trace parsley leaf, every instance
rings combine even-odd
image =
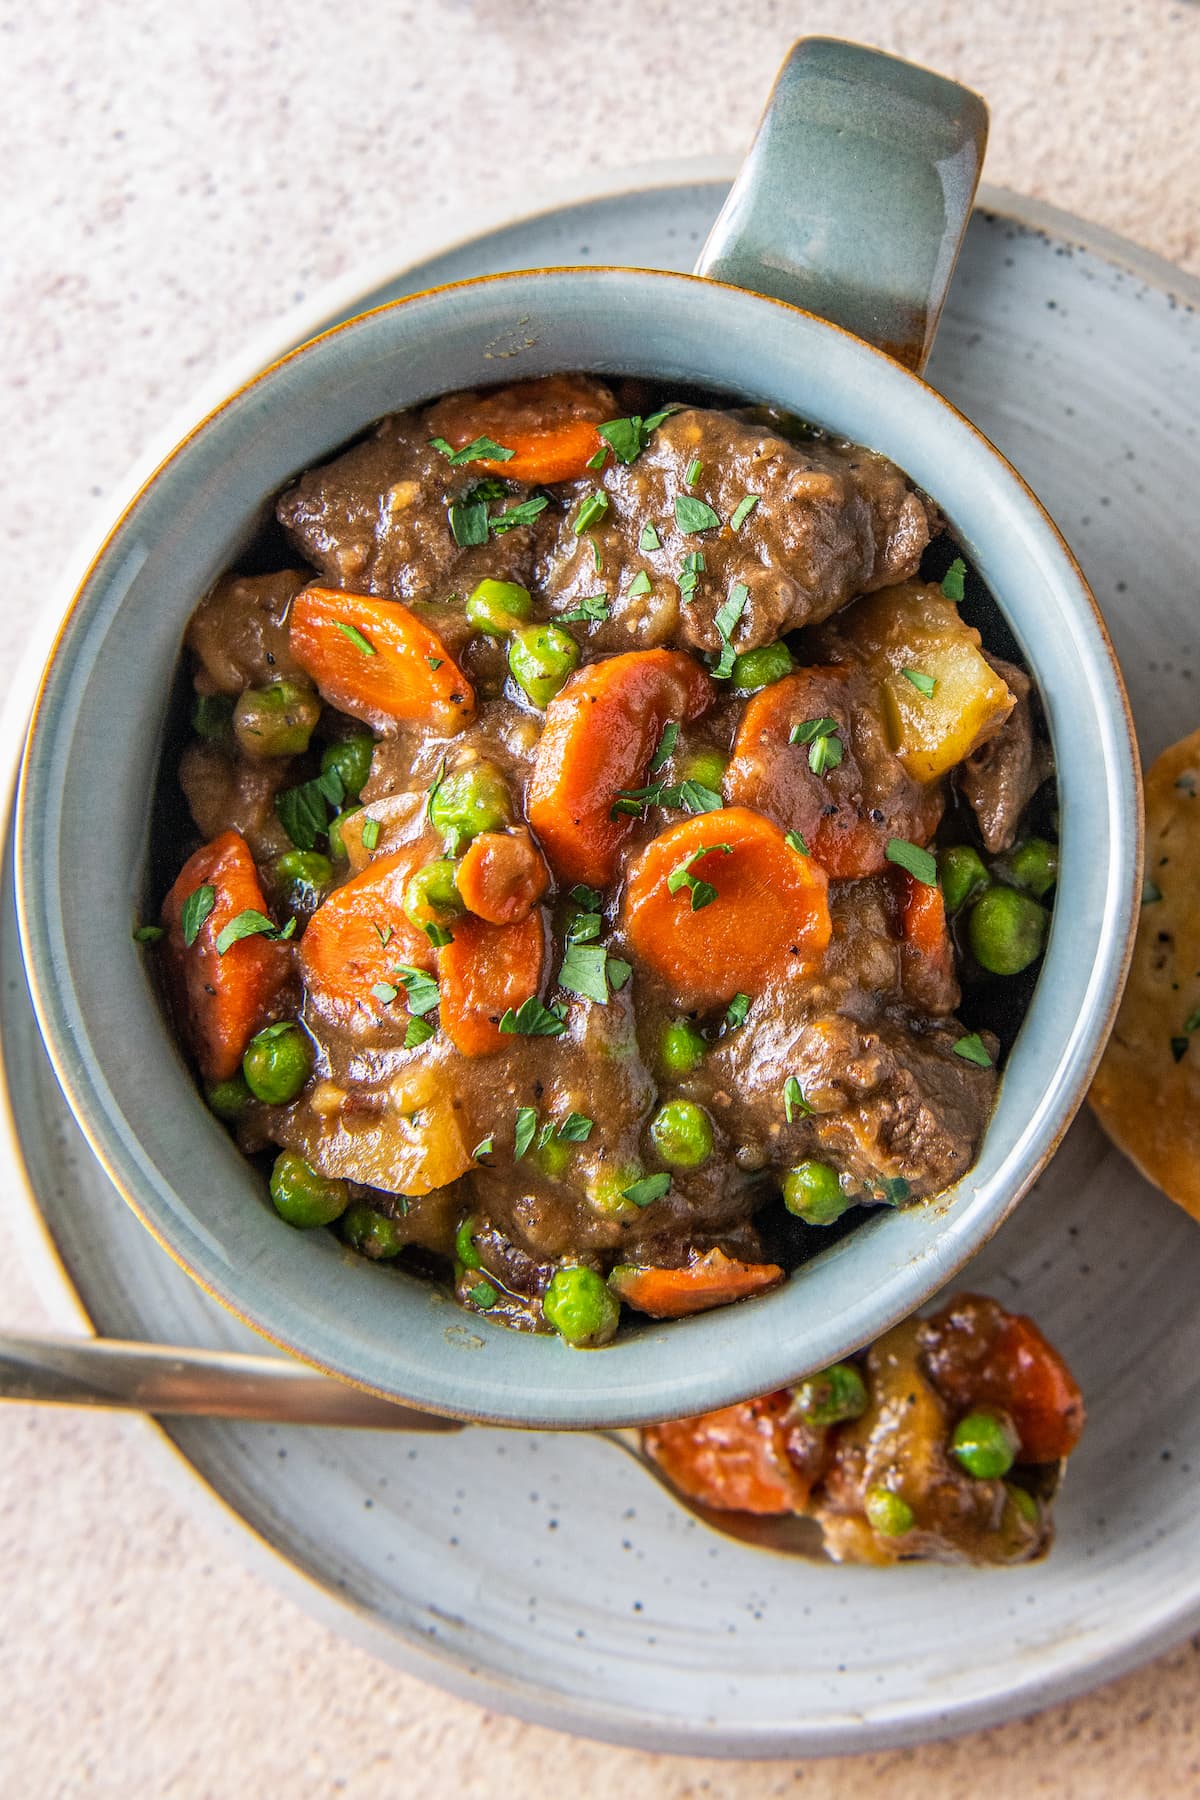
[[[643,1208],[665,1197],[671,1187],[671,1177],[669,1173],[661,1173],[640,1179],[622,1191],[623,1197],[629,1199],[639,1208]]]
[[[608,956],[607,971],[611,987],[615,991],[620,991],[629,979],[632,973],[632,965],[623,959],[613,956],[610,952]]]
[[[685,476],[685,485],[689,488],[693,487],[703,469],[703,462],[698,458],[694,458],[689,464]]]
[[[531,996],[517,1009],[508,1008],[499,1022],[500,1033],[536,1036],[558,1036],[566,1029],[566,1021],[563,1013],[555,1009],[545,1007],[536,996]]]
[[[415,1048],[428,1040],[435,1035],[436,1027],[426,1019],[418,1015],[409,1019],[404,1040],[404,1048],[409,1049]]]
[[[665,725],[657,748],[648,766],[648,773],[652,775],[657,773],[663,766],[673,753],[678,737],[680,727],[678,722],[670,721]]]
[[[603,903],[603,897],[600,891],[582,884],[577,884],[569,890],[569,897],[574,900],[586,911],[599,911]]]
[[[690,891],[690,910],[694,912],[703,908],[718,898],[718,890],[711,884],[691,874],[692,866],[699,860],[713,853],[732,855],[733,849],[731,844],[719,843],[700,847],[677,865],[668,875],[667,886],[670,893],[675,894],[685,887]]]
[[[790,831],[785,836],[785,843],[798,854],[806,856],[810,854],[806,841],[800,833],[795,831]]]
[[[546,496],[540,496],[525,501],[497,515],[491,517],[488,523],[493,534],[498,536],[515,527],[529,525],[533,523],[550,502]]]
[[[740,992],[735,994],[727,1009],[726,1016],[726,1022],[732,1027],[740,1026],[746,1019],[751,1002],[749,995]]]
[[[368,818],[363,824],[361,829],[360,838],[363,848],[369,852],[373,852],[378,844],[380,833],[380,821],[375,818]]]
[[[594,1120],[573,1110],[557,1129],[557,1136],[560,1140],[568,1142],[586,1142],[593,1128]]]
[[[911,1185],[908,1180],[902,1177],[880,1177],[878,1184],[881,1197],[888,1204],[899,1207],[908,1199],[911,1192]]]
[[[652,589],[650,578],[645,570],[641,570],[634,578],[627,591],[629,597],[639,597],[650,593]]]
[[[326,832],[329,810],[339,811],[346,796],[344,784],[335,767],[309,781],[276,794],[275,810],[289,838],[300,850],[313,850],[318,836]]]
[[[610,610],[607,593],[599,593],[584,597],[572,608],[556,616],[559,623],[576,622],[603,622],[609,618]]]
[[[841,764],[844,753],[843,745],[840,737],[831,735],[816,738],[809,747],[809,765],[815,775],[820,776]]]
[[[681,602],[686,604],[693,598],[701,573],[705,572],[706,566],[704,555],[699,551],[685,553],[678,583]]]
[[[394,985],[383,980],[373,985],[369,992],[385,1006],[392,1004],[397,997],[400,990]]]
[[[603,518],[609,510],[609,498],[607,492],[601,489],[587,496],[582,503],[573,524],[574,534],[578,537]]]
[[[133,928],[132,935],[133,941],[148,944],[160,941],[165,934],[163,927],[152,925],[138,925]]]
[[[202,926],[213,910],[216,899],[216,890],[214,886],[206,883],[199,886],[186,898],[181,911],[181,928],[185,946],[189,948],[194,944]]]
[[[798,1079],[793,1075],[788,1077],[783,1089],[785,1116],[788,1124],[792,1124],[795,1118],[810,1116],[814,1110],[805,1099]]]
[[[841,727],[833,717],[823,717],[804,721],[793,728],[789,735],[789,744],[809,744],[819,737],[840,733]]]
[[[278,936],[277,928],[271,919],[256,909],[244,909],[228,922],[216,938],[216,950],[222,958],[233,944],[245,938],[256,935]]]
[[[605,422],[597,427],[599,434],[611,449],[616,459],[625,464],[634,463],[646,447],[650,436],[673,412],[679,410],[678,404],[672,404],[645,418],[636,415]]]
[[[937,867],[935,857],[928,851],[904,839],[893,838],[888,841],[885,851],[886,859],[904,869],[923,884],[932,887],[937,885]]]
[[[484,460],[506,462],[513,458],[515,451],[504,447],[486,435],[478,437],[466,446],[456,450],[443,438],[436,437],[429,440],[430,445],[446,457],[452,467],[459,467],[474,461]]]
[[[410,965],[400,964],[394,971],[405,987],[408,1011],[416,1017],[435,1009],[440,1001],[437,982],[425,972]]]
[[[494,1135],[489,1134],[476,1145],[470,1153],[473,1160],[478,1160],[493,1153],[495,1144]]]
[[[531,1107],[523,1107],[518,1109],[515,1122],[514,1159],[519,1160],[524,1156],[533,1141],[537,1126],[537,1111]]]
[[[450,931],[434,921],[430,921],[421,926],[433,947],[443,947],[453,942],[453,935]]]
[[[656,551],[661,549],[661,539],[656,527],[652,521],[648,521],[642,526],[639,538],[639,549],[644,553]]]
[[[608,453],[607,447],[602,445],[585,463],[586,468],[593,471],[598,471],[603,469]]]
[[[681,492],[674,497],[674,511],[677,524],[683,533],[694,534],[719,527],[721,523],[719,515],[707,503]]]
[[[359,650],[364,654],[373,656],[377,654],[376,649],[365,636],[358,627],[348,622],[338,620],[333,622],[336,629],[340,632]]]
[[[959,557],[952,561],[941,583],[941,590],[944,597],[957,602],[963,601],[964,595],[964,581],[966,566],[963,558]]]
[[[461,547],[484,545],[488,539],[488,514],[487,501],[472,497],[465,497],[452,503],[448,509],[448,519],[455,542]]]
[[[971,1033],[959,1039],[953,1046],[953,1052],[964,1060],[985,1068],[993,1067],[993,1061],[978,1033]]]
[[[723,647],[718,661],[710,670],[715,679],[727,680],[731,675],[737,657],[732,643],[732,635],[745,610],[749,595],[748,585],[739,582],[732,586],[727,597],[715,614],[714,624],[722,640]]]
[[[747,493],[739,503],[731,517],[730,521],[731,529],[736,532],[745,520],[758,504],[760,497],[754,494]]]
[[[598,939],[603,923],[601,913],[593,912],[580,912],[568,926],[566,936],[569,943],[585,944]]]
[[[468,1290],[469,1297],[475,1306],[481,1310],[486,1310],[495,1304],[498,1297],[497,1289],[489,1282],[481,1281]]]
[[[599,944],[585,944],[569,940],[558,977],[558,985],[566,991],[601,1004],[608,1004],[609,990],[606,969],[607,952]]]
[[[937,686],[937,680],[926,673],[917,669],[904,668],[901,672],[904,677],[922,696],[928,698],[933,696]]]

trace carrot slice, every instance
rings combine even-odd
[[[786,1450],[787,1420],[793,1398],[788,1390],[783,1390],[694,1418],[670,1422],[642,1430],[643,1446],[678,1490],[696,1502],[719,1510],[737,1510],[762,1515],[778,1515],[805,1510],[811,1485],[790,1462]]]
[[[896,836],[923,846],[933,836],[944,809],[944,790],[939,782],[923,786],[911,778],[883,738],[875,682],[855,667],[832,666],[803,668],[764,689],[747,702],[726,774],[725,792],[732,801],[761,810],[784,829],[800,832],[816,861],[834,878],[859,878],[885,871],[887,842]],[[810,762],[811,744],[791,741],[792,730],[823,720],[833,723],[840,760],[817,775]]]
[[[765,1290],[778,1284],[784,1277],[784,1270],[776,1264],[749,1264],[729,1258],[717,1247],[682,1267],[664,1268],[646,1265],[622,1264],[612,1269],[608,1284],[624,1302],[655,1318],[673,1318],[704,1311]]]
[[[1078,1443],[1086,1419],[1081,1391],[1064,1359],[1028,1316],[1010,1313],[988,1297],[962,1293],[928,1322],[933,1344],[927,1355],[933,1381],[948,1403],[964,1411],[979,1406],[995,1406],[1007,1410],[1021,1439],[1021,1461],[1052,1462],[1070,1454]]]
[[[515,453],[511,458],[481,460],[470,465],[471,469],[524,483],[540,485],[580,478],[587,472],[587,463],[605,446],[595,427],[609,416],[609,398],[599,386],[586,378],[560,375],[518,384],[482,397],[474,395],[453,396],[436,406],[427,417],[431,430],[459,450],[484,435]]]
[[[770,979],[811,973],[823,955],[831,935],[826,875],[813,859],[789,845],[783,832],[763,816],[737,806],[686,819],[651,840],[631,868],[625,896],[625,921],[633,948],[664,980],[677,1003],[686,1008],[714,1006],[728,1001],[737,992],[759,992]]]
[[[300,957],[307,987],[321,1008],[342,1021],[358,1011],[378,1018],[390,1015],[405,1018],[404,989],[395,971],[401,964],[431,971],[434,952],[427,936],[409,920],[403,909],[405,888],[412,875],[437,849],[425,840],[374,858],[361,872],[336,889],[312,915],[301,942]],[[377,986],[399,990],[391,1003],[372,991]]]
[[[912,988],[915,995],[930,994],[948,995],[958,992],[954,966],[954,950],[948,924],[943,894],[940,887],[921,882],[906,871],[897,870],[902,928],[902,964],[905,988]]]
[[[519,1009],[523,1002],[537,993],[542,977],[546,940],[540,913],[535,911],[515,924],[496,924],[470,917],[455,921],[452,928],[453,940],[439,952],[439,979],[442,1026],[456,1047],[466,1056],[480,1056],[511,1047],[515,1040],[498,1029],[505,1011]]]
[[[462,729],[474,714],[475,696],[471,685],[439,637],[422,619],[396,601],[314,586],[302,590],[293,603],[289,623],[289,648],[294,659],[309,674],[328,703],[386,733],[400,722],[419,722],[447,736]]]
[[[248,1043],[261,1024],[289,974],[292,958],[287,948],[260,935],[239,939],[220,956],[216,947],[218,935],[240,912],[267,912],[253,857],[242,835],[230,829],[197,851],[185,864],[162,905],[165,965],[175,1011],[204,1078],[215,1081],[228,1080],[237,1070]],[[182,924],[183,905],[196,890],[207,885],[214,889],[213,905],[190,947],[184,943]]]
[[[612,880],[621,848],[633,825],[630,816],[610,814],[620,791],[644,786],[646,771],[668,720],[694,721],[710,708],[717,692],[708,674],[686,652],[655,649],[622,654],[588,665],[573,675],[549,706],[528,790],[527,815],[557,873],[566,881],[602,887]]]
[[[463,902],[472,913],[493,924],[513,924],[527,916],[549,886],[549,875],[543,858],[526,830],[507,832],[483,832],[474,838],[461,859],[455,882]]]

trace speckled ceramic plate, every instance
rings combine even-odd
[[[837,1569],[768,1557],[707,1533],[602,1440],[481,1431],[433,1440],[195,1421],[146,1432],[147,1445],[173,1446],[187,1486],[251,1553],[331,1622],[382,1655],[486,1705],[575,1731],[658,1749],[761,1757],[868,1749],[920,1740],[1027,1712],[1121,1671],[1200,1627],[1200,1524],[1191,1459],[1200,1438],[1200,1233],[1128,1168],[1083,1117],[1033,1194],[969,1271],[969,1282],[1036,1316],[1066,1352],[1084,1384],[1092,1419],[1059,1505],[1060,1544],[1046,1564],[1019,1571]],[[973,218],[928,375],[1024,472],[1072,542],[1110,622],[1148,756],[1197,723],[1200,707],[1197,581],[1191,545],[1200,475],[1200,285],[1092,228],[1010,196],[991,194]],[[3,1029],[15,1138],[35,1198],[28,1237],[61,1317],[115,1336],[262,1349],[174,1265],[108,1185],[66,1113],[41,1049],[23,985],[6,871],[0,931]],[[363,306],[474,273],[558,262],[625,262],[688,268],[729,183],[723,167],[641,172],[607,194],[569,201],[348,287],[287,321],[222,378],[223,389],[293,342]]]

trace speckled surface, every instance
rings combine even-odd
[[[531,187],[648,157],[733,150],[746,141],[778,58],[799,30],[843,32],[931,62],[986,91],[994,115],[987,178],[1068,206],[1200,272],[1194,172],[1200,159],[1200,10],[1191,4],[1070,7],[917,5],[899,19],[875,0],[794,6],[442,4],[413,7],[362,4],[331,33],[327,11],[303,1],[275,28],[263,9],[210,0],[201,8],[60,4],[0,13],[10,98],[0,123],[6,169],[1,274],[5,589],[0,605],[0,648],[11,663],[37,611],[39,594],[107,487],[222,358],[299,294],[414,237],[452,236],[475,208],[526,204]],[[484,1714],[353,1650],[239,1566],[229,1541],[199,1533],[131,1424],[13,1410],[0,1415],[0,1549],[5,1594],[0,1762],[6,1794],[480,1794],[525,1778],[546,1792],[751,1795],[1192,1794],[1199,1778],[1193,1647],[1072,1705],[959,1742],[838,1763],[720,1765],[606,1749]],[[47,1320],[1,1220],[4,1319],[32,1329]]]

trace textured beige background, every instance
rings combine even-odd
[[[988,178],[1079,211],[1200,273],[1200,9],[1190,0],[1061,4],[858,0],[593,0],[319,4],[314,0],[8,1],[0,7],[0,170],[0,535],[0,670],[9,668],[57,566],[100,496],[226,354],[300,294],[419,235],[455,235],[464,212],[525,201],[532,187],[652,157],[735,151],[745,143],[776,65],[793,36],[817,30],[861,38],[933,64],[983,90],[993,109]],[[134,1424],[9,1408],[0,1415],[0,1792],[9,1800],[55,1796],[472,1796],[527,1783],[540,1795],[827,1797],[1191,1795],[1200,1787],[1196,1643],[1074,1705],[947,1745],[833,1763],[732,1765],[658,1758],[591,1745],[482,1713],[379,1665],[337,1639],[240,1567],[229,1540],[209,1540],[167,1487]],[[46,1321],[0,1211],[0,1320],[33,1328]]]

